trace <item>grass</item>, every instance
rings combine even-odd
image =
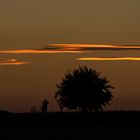
[[[136,139],[140,138],[139,132],[140,126],[140,111],[111,111],[113,112],[109,112],[87,113],[79,113],[74,112],[72,113],[64,112],[36,113],[9,113],[5,112],[0,114],[0,132],[6,136],[12,136],[7,134],[14,134],[22,136],[22,138],[25,136],[38,138],[40,139],[44,137],[53,139],[54,138],[71,138],[86,139],[106,139],[110,140],[110,139],[114,140],[123,139]]]

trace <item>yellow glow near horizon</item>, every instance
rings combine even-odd
[[[87,61],[140,61],[140,57],[114,57],[116,58],[110,57],[104,57],[106,58],[102,57],[97,57],[93,58],[92,57],[88,58],[76,58],[76,60]]]

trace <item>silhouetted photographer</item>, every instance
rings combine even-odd
[[[41,111],[43,112],[47,112],[48,110],[48,105],[49,103],[47,99],[46,99],[42,102]]]

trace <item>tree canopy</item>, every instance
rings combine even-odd
[[[57,101],[61,110],[63,110],[64,109],[72,111],[71,110],[87,112],[96,111],[103,111],[103,107],[111,101],[113,96],[112,96],[111,92],[113,88],[114,87],[110,85],[108,79],[107,81],[106,77],[101,76],[101,73],[97,72],[97,71],[90,68],[88,68],[85,66],[81,66],[77,69],[75,69],[67,72],[62,80],[58,86],[57,84],[57,90],[55,94],[55,98]]]

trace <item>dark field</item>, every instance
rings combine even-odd
[[[31,138],[44,139],[78,139],[91,139],[95,140],[102,139],[114,140],[123,139],[140,139],[140,112],[133,112],[129,111],[131,112],[117,112],[83,113],[17,113],[19,114],[14,113],[10,113],[2,112],[0,115],[0,131],[1,137],[4,137],[4,139],[14,139],[12,138],[21,139],[27,139]]]

